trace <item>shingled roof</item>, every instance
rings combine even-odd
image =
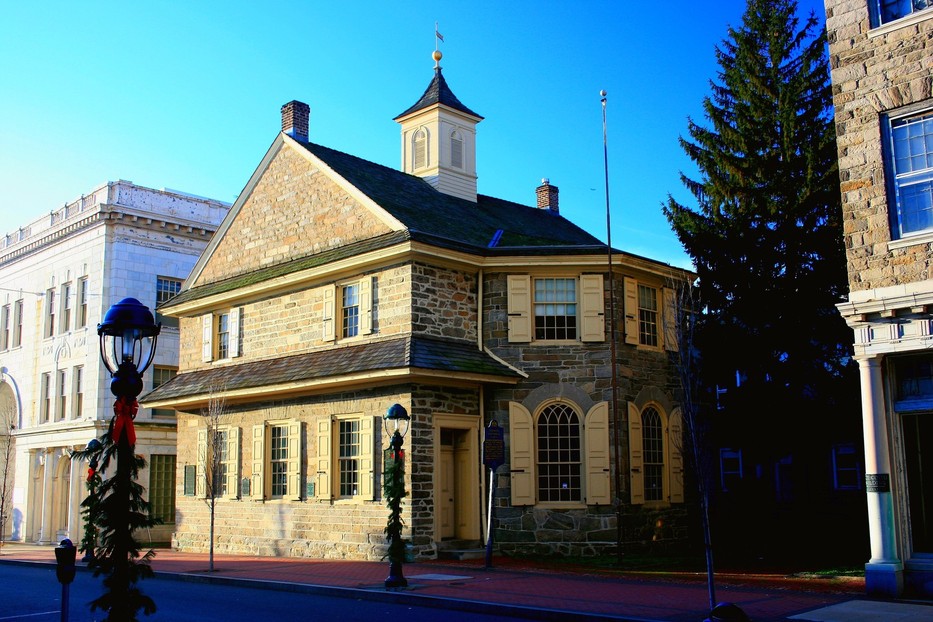
[[[141,398],[143,403],[184,401],[218,392],[234,392],[247,389],[308,384],[330,380],[337,382],[342,377],[355,374],[392,370],[403,370],[444,373],[488,381],[513,382],[521,377],[520,373],[477,348],[475,343],[408,335],[404,337],[265,360],[245,362],[237,365],[217,367],[179,374]]]
[[[435,68],[435,75],[422,96],[417,102],[395,118],[397,120],[419,110],[426,108],[434,104],[440,104],[465,113],[480,119],[484,118],[464,105],[453,93],[447,84],[442,74],[441,68],[439,66]]]

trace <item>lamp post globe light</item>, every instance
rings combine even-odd
[[[148,614],[156,610],[152,599],[142,594],[135,585],[138,580],[152,574],[148,562],[152,555],[151,551],[138,563],[139,545],[133,537],[133,530],[154,524],[142,495],[143,489],[135,480],[144,460],[135,456],[136,435],[133,423],[138,407],[136,399],[143,389],[142,375],[152,362],[161,325],[156,323],[150,310],[134,298],[124,298],[108,310],[98,328],[102,361],[111,375],[111,392],[115,396],[114,413],[108,431],[102,438],[101,471],[105,471],[112,457],[116,456],[116,470],[112,477],[102,481],[96,492],[97,516],[101,545],[91,565],[96,575],[105,574],[104,586],[108,591],[91,603],[92,609],[102,609],[108,612],[107,620],[111,622],[136,621],[136,614],[141,608]]]
[[[403,440],[410,427],[410,417],[406,409],[399,404],[394,404],[387,409],[384,418],[384,425],[387,435],[391,434],[390,451],[385,467],[384,490],[390,514],[385,532],[389,542],[387,557],[390,562],[390,573],[385,582],[385,589],[406,587],[408,583],[403,575],[402,566],[405,556],[405,545],[402,535],[401,503],[406,494],[404,480],[404,463]]]

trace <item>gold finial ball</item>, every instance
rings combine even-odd
[[[432,57],[435,62],[439,62],[442,58],[442,54],[439,50],[435,50],[432,55]]]

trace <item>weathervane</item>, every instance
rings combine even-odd
[[[435,22],[435,50],[432,56],[435,61],[435,69],[440,69],[439,62],[442,58],[442,54],[439,50],[439,43],[444,41],[443,35],[439,33],[438,28],[438,22]]]

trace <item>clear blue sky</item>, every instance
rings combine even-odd
[[[233,202],[280,129],[280,106],[295,98],[311,105],[310,140],[395,168],[400,164],[400,131],[392,119],[418,99],[433,76],[434,24],[439,21],[443,73],[461,102],[486,118],[477,128],[479,192],[531,205],[542,176],[560,188],[561,214],[605,241],[606,232],[600,89],[608,90],[608,135],[613,246],[687,268],[690,263],[659,209],[668,194],[692,205],[678,173],[695,171],[677,143],[689,116],[702,121],[701,102],[717,69],[713,47],[725,38],[728,24],[739,25],[744,0],[650,3],[616,0],[427,2],[359,0],[349,2],[292,0],[284,3],[209,0],[144,2],[54,1],[4,1],[0,30],[0,232],[10,232],[107,181],[123,179],[154,188],[164,187]],[[813,10],[823,26],[822,0],[800,0],[801,16]]]

